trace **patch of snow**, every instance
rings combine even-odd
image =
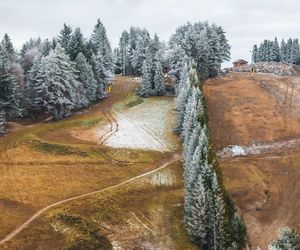
[[[267,143],[253,143],[253,144],[249,146],[235,145],[230,145],[226,147],[222,150],[217,153],[218,156],[223,157],[233,157],[237,156],[254,155],[270,153],[275,151],[279,151],[285,149],[289,149],[294,148],[298,145],[300,144],[300,138],[296,139],[294,139],[283,141]]]
[[[231,147],[231,151],[233,156],[245,155],[246,153],[244,148],[240,146],[236,145],[235,145]]]
[[[150,133],[140,126],[128,119],[122,115],[118,115],[116,119],[118,124],[118,131],[116,132],[105,141],[104,144],[111,147],[122,148],[145,149],[149,150],[166,151],[166,147],[155,137]],[[109,126],[106,126],[103,130],[99,131],[98,137],[105,131],[109,130]]]
[[[122,250],[122,248],[117,241],[111,241],[112,249],[115,250]]]

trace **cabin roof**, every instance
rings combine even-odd
[[[241,64],[245,64],[249,63],[245,60],[243,59],[239,59],[234,62],[232,63],[236,64],[237,63]]]

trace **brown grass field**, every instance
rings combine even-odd
[[[96,144],[90,140],[78,139],[74,134],[87,134],[91,137],[95,127],[105,126],[108,122],[104,114],[114,108],[121,112],[141,103],[133,95],[137,85],[128,78],[118,77],[111,96],[85,110],[80,111],[72,117],[56,122],[31,124],[27,122],[22,125],[10,124],[11,129],[7,137],[0,141],[0,239],[2,239],[27,220],[40,209],[59,201],[112,186],[157,168],[173,156],[174,152],[163,152],[121,148],[112,148]],[[141,249],[156,245],[168,250],[168,246],[185,246],[187,250],[194,248],[189,241],[182,223],[183,208],[182,204],[183,194],[181,162],[170,165],[171,170],[166,169],[167,175],[173,175],[167,178],[175,179],[173,184],[159,185],[149,182],[157,173],[125,185],[121,188],[65,203],[50,209],[46,211],[10,240],[1,245],[0,248],[11,249],[110,249],[112,244],[120,244],[131,249]],[[159,104],[160,99],[154,99],[152,105]],[[162,211],[159,218],[155,206]],[[142,245],[146,238],[148,245]],[[173,102],[171,98],[166,99]]]
[[[300,108],[299,104],[300,78],[296,77],[279,77],[268,74],[256,74],[253,78],[245,73],[231,73],[228,77],[210,80],[205,84],[204,89],[208,107],[210,122],[210,127],[214,143],[217,150],[221,150],[228,145],[243,145],[248,146],[258,142],[262,143],[283,142],[300,138]],[[300,233],[300,186],[299,182],[300,172],[300,146],[298,141],[291,149],[287,148],[279,149],[274,148],[267,153],[259,153],[255,155],[250,155],[219,159],[225,185],[246,224],[251,249],[256,250],[258,245],[261,249],[267,249],[268,243],[276,238],[279,228],[286,226],[295,227]]]

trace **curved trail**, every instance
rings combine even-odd
[[[155,169],[140,175],[134,177],[120,183],[104,188],[81,195],[69,198],[52,204],[42,209],[41,209],[32,216],[25,222],[19,226],[9,234],[3,239],[0,241],[0,245],[12,239],[18,234],[25,228],[29,225],[42,214],[46,211],[52,208],[67,202],[72,201],[90,196],[96,194],[103,192],[112,190],[113,189],[124,185],[146,176],[150,175],[161,170],[165,168],[169,165],[173,163],[182,159],[182,155],[174,154],[172,158],[159,167]]]

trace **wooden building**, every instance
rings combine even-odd
[[[241,67],[247,65],[248,63],[248,62],[242,59],[238,59],[237,61],[233,62],[233,66],[237,68],[237,67]]]

